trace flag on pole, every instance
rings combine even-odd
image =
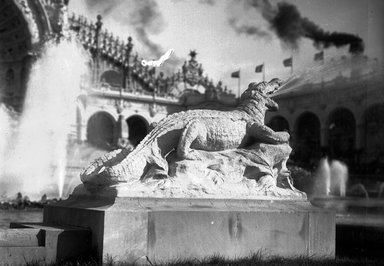
[[[264,64],[263,64],[256,66],[255,71],[257,73],[261,73],[262,72],[264,68]]]
[[[314,61],[323,61],[324,59],[324,52],[323,51],[316,53],[314,56]]]
[[[240,70],[234,72],[232,72],[231,77],[234,78],[240,78]]]
[[[283,59],[283,63],[284,67],[292,67],[292,62],[293,64],[292,59],[292,57],[289,58],[284,60]]]

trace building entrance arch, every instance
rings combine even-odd
[[[128,138],[130,142],[133,146],[137,146],[140,142],[147,134],[148,133],[149,125],[146,119],[141,116],[137,115],[133,115],[126,120],[127,124],[128,124],[129,138]]]
[[[318,117],[314,114],[310,112],[305,112],[299,116],[296,122],[296,139],[292,140],[295,142],[295,152],[293,158],[298,161],[307,164],[312,164],[318,160],[321,156],[320,141],[320,121]]]
[[[114,139],[114,135],[115,121],[113,117],[106,112],[102,111],[94,114],[89,118],[87,125],[87,138],[88,142],[98,147],[105,149],[110,149],[113,147]]]

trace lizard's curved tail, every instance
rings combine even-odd
[[[126,181],[131,178],[141,176],[146,166],[147,162],[143,156],[137,156],[137,154],[126,149],[118,149],[120,150],[115,150],[104,155],[97,159],[88,166],[80,175],[80,179],[84,184],[105,185],[109,185],[117,183]],[[126,158],[128,158],[129,165],[125,167],[117,167],[121,171],[117,171],[116,167]]]
[[[123,149],[112,151],[97,159],[80,174],[81,181],[86,184],[105,185],[109,185],[134,179],[141,179],[145,173],[148,167],[159,169],[167,173],[168,171],[168,164],[164,156],[175,147],[178,140],[177,136],[179,135],[178,129],[180,125],[177,124],[171,114],[170,119],[160,122],[140,143],[131,153],[128,149]]]

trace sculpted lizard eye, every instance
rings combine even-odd
[[[277,78],[274,78],[268,83],[272,84],[270,83],[275,83],[279,85],[279,87],[282,83],[282,80],[281,80]]]
[[[276,78],[274,78],[268,83],[267,84],[266,89],[265,87],[264,94],[266,95],[270,95],[276,92],[282,84],[282,81],[280,79]]]

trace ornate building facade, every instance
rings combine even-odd
[[[141,64],[141,58],[134,51],[134,42],[130,38],[124,42],[105,29],[100,16],[93,23],[83,17],[74,15],[67,17],[67,0],[0,0],[0,101],[17,110],[22,110],[31,65],[39,56],[39,48],[43,46],[47,39],[54,38],[59,39],[68,32],[72,33],[91,56],[90,61],[91,68],[88,82],[82,88],[83,94],[78,97],[77,106],[77,116],[71,138],[80,142],[87,142],[109,149],[126,144],[128,140],[132,145],[136,145],[148,132],[151,124],[156,122],[173,112],[195,108],[231,109],[236,105],[238,99],[219,82],[215,84],[204,73],[202,65],[196,60],[196,52],[191,50],[190,57],[174,74],[167,76]],[[353,167],[369,165],[372,171],[380,170],[384,164],[384,96],[383,68],[374,60],[359,58],[347,58],[327,64],[317,69],[314,75],[302,75],[288,84],[274,96],[281,109],[276,113],[269,113],[266,120],[269,125],[276,130],[290,130],[294,149],[293,159],[310,164],[325,155],[347,161]]]
[[[275,95],[274,99],[278,102],[280,107],[278,113],[269,113],[267,117],[267,123],[276,130],[288,130],[291,134],[291,139],[294,150],[293,158],[297,161],[310,165],[317,161],[322,155],[348,162],[349,168],[357,172],[361,171],[373,173],[384,171],[384,74],[383,68],[377,60],[373,60],[363,56],[353,56],[349,58],[344,57],[340,59],[318,67],[313,77],[307,77],[305,74],[294,80]]]
[[[68,1],[60,0],[43,1],[39,0],[22,1],[18,0],[0,0],[0,101],[22,112],[22,109],[30,70],[33,63],[39,56],[39,49],[48,39],[68,37],[68,32],[77,39],[90,54],[90,73],[87,81],[82,84],[82,94],[78,97],[77,106],[77,116],[71,138],[80,142],[87,141],[102,148],[109,149],[129,143],[135,146],[148,133],[151,124],[160,120],[171,113],[194,108],[212,107],[222,109],[232,108],[237,102],[235,95],[231,93],[219,82],[215,85],[211,79],[204,74],[202,66],[196,61],[196,51],[191,51],[189,60],[184,63],[177,72],[169,76],[141,64],[142,59],[134,50],[133,40],[129,37],[125,42],[104,29],[101,16],[93,23],[83,17],[74,15],[68,17],[67,8]]]

